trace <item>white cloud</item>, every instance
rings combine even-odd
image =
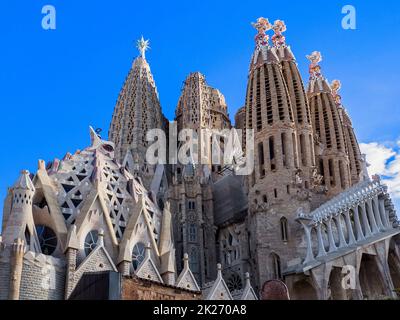
[[[382,176],[383,182],[388,185],[389,191],[396,202],[400,204],[400,139],[397,144],[389,143],[376,143],[378,142],[364,143],[360,143],[361,152],[367,155],[367,161],[370,165],[368,169],[370,175],[378,174],[378,175]]]

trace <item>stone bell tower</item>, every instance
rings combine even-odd
[[[276,20],[272,28],[275,34],[272,38],[273,44],[282,67],[282,71],[288,90],[290,100],[293,112],[297,138],[297,147],[298,157],[294,158],[298,161],[299,177],[304,188],[308,190],[313,186],[313,171],[315,167],[315,157],[314,142],[310,109],[307,96],[305,90],[303,81],[300,74],[296,60],[292,52],[290,46],[286,45],[286,40],[283,34],[286,30],[286,26],[283,20]]]
[[[343,105],[341,97],[338,92],[341,88],[341,82],[338,80],[334,80],[331,84],[332,92],[335,102],[338,108],[343,127],[345,137],[345,141],[346,149],[348,154],[351,176],[351,185],[354,185],[363,180],[362,169],[364,165],[364,160],[360,150],[359,144],[355,133],[351,119],[347,111]]]
[[[349,158],[347,154],[344,128],[339,107],[335,102],[331,87],[321,72],[321,68],[319,64],[322,60],[321,52],[314,52],[306,57],[311,61],[310,70],[310,80],[307,92],[309,97],[313,124],[314,134],[316,138],[316,161],[319,168],[319,172],[323,177],[323,183],[327,190],[327,194],[328,200],[350,187],[351,181]]]
[[[273,27],[266,18],[260,18],[253,25],[257,30],[255,50],[251,59],[246,99],[246,129],[254,129],[254,147],[255,169],[248,182],[250,245],[257,276],[255,283],[259,286],[268,279],[282,278],[282,270],[291,263],[298,249],[298,226],[295,220],[296,213],[299,208],[309,212],[308,194],[304,189],[304,184],[300,167],[297,127],[304,131],[308,142],[304,144],[305,159],[303,168],[311,168],[312,164],[309,131],[309,125],[307,118],[307,103],[303,94],[291,53],[278,31],[274,37],[274,47],[269,46],[269,36],[265,33]],[[290,88],[300,98],[296,115],[293,111],[292,102],[287,83],[291,84]]]

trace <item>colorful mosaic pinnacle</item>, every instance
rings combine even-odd
[[[341,84],[340,80],[333,80],[331,84],[332,94],[334,98],[336,105],[339,106],[341,105],[341,95],[338,94],[338,92],[341,88]]]
[[[311,63],[309,67],[310,79],[317,79],[322,77],[321,70],[321,66],[320,68],[319,64],[322,60],[322,56],[320,52],[319,51],[315,51],[310,55],[308,55],[306,56],[308,60],[310,60]]]
[[[282,33],[286,31],[287,29],[285,22],[281,20],[276,20],[272,28],[275,34],[274,35],[272,38],[273,44],[274,42],[275,47],[279,47],[278,48],[286,45],[285,37]]]
[[[268,19],[261,17],[259,18],[258,18],[256,23],[252,23],[252,25],[258,32],[255,38],[257,49],[260,49],[265,46],[268,46],[269,37],[266,33],[267,31],[272,29],[272,25],[270,23]]]
[[[257,45],[257,49],[261,49],[263,47],[268,46],[269,36],[265,33],[271,29],[275,32],[272,38],[273,43],[276,48],[282,47],[286,45],[286,40],[283,34],[287,29],[285,22],[281,20],[276,20],[273,25],[265,18],[262,17],[258,18],[256,23],[252,23],[252,25],[258,32],[255,39]]]

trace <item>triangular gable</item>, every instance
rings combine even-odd
[[[75,273],[75,279],[77,283],[84,272],[90,272],[111,271],[118,272],[118,271],[106,249],[105,249],[103,245],[98,245],[84,260],[76,270]]]
[[[212,286],[207,292],[205,296],[205,300],[233,300],[233,298],[222,276],[222,272],[221,270],[222,268],[220,264],[218,264],[218,269],[217,278],[214,282]]]
[[[146,247],[146,256],[142,263],[141,263],[136,271],[136,275],[141,278],[143,279],[150,280],[158,282],[163,283],[162,277],[160,275],[152,259],[151,258],[150,251],[150,247]]]
[[[242,293],[240,297],[240,300],[258,300],[258,298],[253,289],[251,285],[250,278],[250,276],[248,272],[246,272],[245,275],[245,286]]]
[[[103,200],[98,191],[94,187],[90,192],[87,197],[81,210],[76,219],[75,225],[77,226],[77,232],[78,238],[84,228],[86,223],[86,218],[90,219],[90,217],[87,217],[90,213],[92,209],[95,205],[97,200],[103,214],[100,215],[105,223],[104,223],[107,228],[107,233],[110,237],[112,243],[115,248],[118,244],[118,242],[114,232],[108,210]]]
[[[145,225],[152,249],[153,249],[157,256],[159,256],[159,253],[152,231],[151,231],[146,218],[143,211],[143,204],[142,195],[139,195],[137,203],[136,202],[134,210],[131,215],[124,233],[119,247],[120,249],[118,259],[118,263],[125,261],[132,261],[132,253],[131,251],[134,243],[130,243],[136,229],[137,224],[142,221]]]
[[[69,292],[68,295],[72,292],[84,273],[93,273],[98,272],[111,271],[118,272],[118,271],[107,251],[102,244],[96,247],[84,260],[76,270],[74,273],[73,283]]]
[[[175,286],[178,287],[190,290],[196,291],[200,291],[200,287],[199,287],[195,278],[189,267],[188,260],[188,256],[186,253],[184,256],[184,267],[176,282]]]
[[[40,186],[43,192],[43,196],[45,197],[51,217],[52,217],[56,231],[61,239],[62,246],[66,240],[68,231],[66,224],[58,203],[55,190],[46,171],[43,167],[44,163],[39,165],[39,169],[37,172],[35,184]]]
[[[250,286],[251,287],[246,287],[243,292],[241,298],[240,296],[240,300],[258,300],[257,296],[254,291],[252,287]]]

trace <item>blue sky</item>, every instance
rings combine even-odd
[[[50,160],[62,157],[66,152],[84,148],[89,142],[88,126],[101,127],[106,136],[117,96],[137,52],[133,44],[142,35],[151,40],[151,49],[147,55],[158,89],[163,110],[168,118],[172,119],[183,81],[189,72],[199,71],[206,75],[209,84],[219,89],[225,95],[231,117],[244,102],[249,61],[254,45],[253,39],[255,32],[250,23],[263,15],[271,20],[282,19],[287,25],[286,38],[297,58],[300,69],[306,80],[308,63],[304,56],[317,49],[323,53],[322,71],[330,80],[341,79],[343,101],[351,115],[359,140],[369,147],[376,145],[391,150],[384,159],[372,159],[376,153],[373,148],[369,157],[374,161],[383,161],[388,179],[398,179],[397,166],[393,165],[399,157],[400,115],[398,76],[400,72],[398,35],[400,31],[400,4],[395,1],[320,1],[316,4],[309,1],[243,1],[236,3],[229,1],[114,1],[2,0],[0,6],[2,17],[0,21],[0,99],[2,150],[0,161],[0,198],[4,199],[7,187],[13,184],[21,169],[36,170],[38,159]],[[54,5],[57,11],[57,30],[46,31],[41,28],[42,7],[48,4]],[[357,10],[357,30],[345,30],[341,28],[342,6],[351,3]]]

